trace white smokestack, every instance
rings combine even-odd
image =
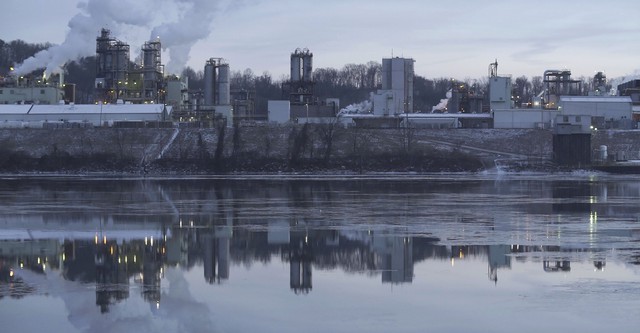
[[[144,1],[125,1],[89,0],[78,5],[81,12],[73,17],[68,24],[69,30],[62,44],[53,46],[36,54],[32,57],[25,60],[22,64],[15,66],[15,75],[23,75],[40,68],[46,68],[45,75],[57,72],[66,62],[95,54],[95,40],[102,28],[109,28],[116,34],[126,26],[149,26],[153,18],[149,10],[149,4]]]

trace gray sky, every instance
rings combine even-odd
[[[640,0],[620,0],[613,2],[585,0],[539,0],[521,1],[509,0],[441,1],[407,0],[386,1],[370,0],[234,0],[100,0],[3,0],[3,8],[10,8],[0,20],[0,40],[20,39],[30,42],[62,43],[70,29],[68,24],[77,14],[87,16],[90,10],[105,17],[86,20],[108,26],[118,39],[131,44],[132,59],[143,42],[149,39],[154,28],[183,18],[182,23],[166,26],[161,37],[162,44],[197,38],[185,47],[189,51],[187,64],[198,71],[209,57],[225,57],[233,70],[252,69],[256,75],[268,70],[276,79],[289,73],[289,54],[297,48],[307,48],[314,53],[314,68],[325,67],[339,68],[349,63],[364,63],[392,56],[410,57],[414,59],[417,74],[428,78],[451,77],[459,79],[487,76],[487,66],[497,58],[499,74],[525,75],[529,76],[540,75],[547,69],[571,69],[574,76],[591,76],[597,71],[604,71],[609,78],[632,74],[639,69],[640,39]],[[71,40],[86,39],[84,49],[92,55],[95,51],[95,39],[100,29],[85,29],[85,37],[74,36]],[[205,10],[189,10],[189,3],[200,3],[210,7]],[[163,63],[172,58],[168,52],[163,52]],[[78,3],[93,4],[80,11]],[[168,36],[172,29],[181,29],[173,36]],[[199,36],[186,36],[199,31]]]

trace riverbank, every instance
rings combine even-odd
[[[79,128],[57,129],[0,129],[0,172],[8,173],[31,172],[60,172],[64,173],[95,172],[171,174],[260,173],[299,172],[311,173],[330,172],[473,172],[501,167],[510,168],[548,168],[552,155],[551,132],[543,130],[465,129],[378,129],[344,128],[333,125],[279,125],[264,124],[249,127],[217,128]]]

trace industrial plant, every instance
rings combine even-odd
[[[290,76],[282,84],[282,99],[266,101],[266,110],[257,110],[255,91],[233,87],[231,83],[231,66],[226,58],[214,57],[203,60],[204,88],[190,90],[188,77],[166,75],[162,61],[162,41],[158,38],[145,42],[136,54],[141,55],[132,62],[130,45],[115,38],[108,29],[102,29],[96,39],[95,82],[91,104],[75,104],[75,85],[64,83],[64,70],[49,76],[11,75],[0,80],[0,126],[7,128],[112,127],[204,127],[241,125],[247,123],[304,124],[308,123],[337,124],[345,127],[394,128],[544,129],[554,131],[554,148],[570,151],[579,164],[588,163],[590,158],[590,134],[597,129],[636,129],[640,118],[640,79],[620,84],[615,95],[607,88],[606,75],[599,71],[593,78],[592,90],[586,96],[581,81],[573,79],[569,69],[551,69],[543,71],[541,92],[529,101],[520,101],[520,96],[515,96],[511,75],[499,73],[497,60],[489,64],[487,90],[452,80],[449,90],[440,103],[427,110],[414,110],[414,59],[401,57],[383,58],[378,89],[371,91],[368,99],[356,105],[341,107],[339,98],[317,95],[314,77],[313,53],[307,48],[298,48],[290,54]]]

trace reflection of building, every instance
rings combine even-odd
[[[508,255],[511,251],[511,247],[507,245],[488,245],[489,269],[488,275],[490,280],[497,283],[497,272],[499,268],[511,268],[511,259]]]
[[[215,282],[219,283],[223,280],[229,280],[230,252],[230,235],[225,233],[225,229],[217,228],[216,231],[203,235],[202,239],[203,243],[204,276],[206,281],[211,284]]]
[[[296,294],[301,293],[308,293],[312,288],[312,272],[313,252],[307,236],[292,233],[290,247],[289,246],[290,264],[290,287]]]
[[[121,259],[123,249],[114,241],[110,241],[97,245],[95,257],[96,279],[96,304],[100,307],[101,313],[109,312],[109,305],[116,303],[129,297],[129,289],[127,265]]]
[[[158,241],[154,242],[153,238],[145,239],[145,242],[143,252],[142,275],[142,292],[143,298],[149,302],[159,303],[161,296],[161,274],[163,262],[163,252],[165,252],[164,244]]]
[[[378,257],[380,270],[382,268],[382,283],[411,283],[413,278],[413,255],[412,238],[408,237],[382,236],[373,236],[373,249]]]
[[[570,261],[568,260],[557,260],[553,261],[545,260],[543,262],[543,270],[546,272],[568,272],[571,270],[570,265]]]

